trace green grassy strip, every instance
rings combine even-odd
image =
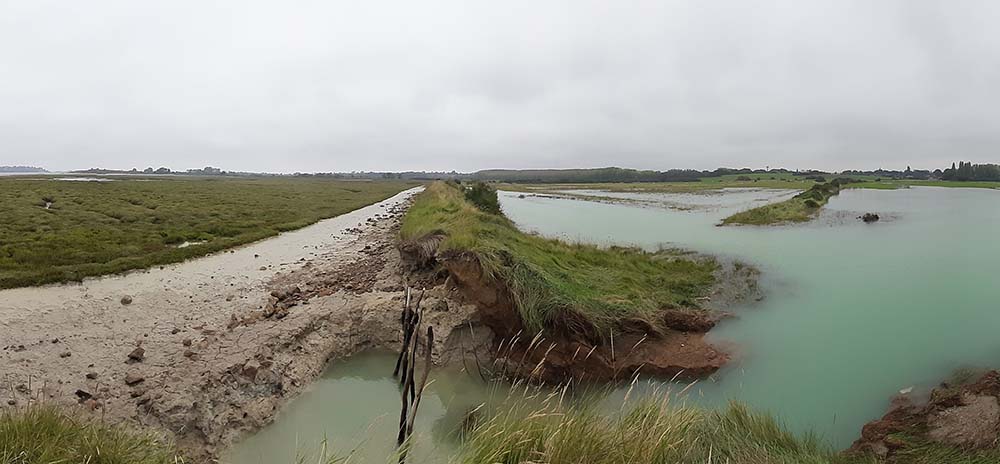
[[[606,336],[626,319],[642,320],[656,327],[660,325],[658,315],[663,308],[696,307],[696,298],[705,294],[713,282],[714,262],[686,259],[677,251],[648,252],[631,248],[602,248],[586,244],[573,244],[523,233],[506,217],[481,211],[466,200],[461,189],[438,181],[418,196],[403,221],[401,235],[404,240],[418,240],[431,234],[443,233],[446,237],[439,247],[439,252],[458,251],[474,253],[490,276],[502,282],[511,290],[521,318],[527,329],[537,331],[563,325],[570,321],[585,321],[600,336]]]
[[[813,219],[822,207],[827,204],[830,198],[838,194],[842,184],[851,183],[849,179],[836,179],[828,183],[816,184],[809,189],[785,201],[769,204],[737,213],[722,220],[722,225],[770,225],[803,222]]]
[[[258,240],[291,230],[377,202],[416,184],[399,182],[340,181],[320,179],[278,178],[205,178],[191,177],[134,179],[115,178],[110,182],[82,182],[58,181],[48,177],[7,177],[0,180],[0,289],[79,280],[83,278],[176,262]],[[184,248],[176,247],[185,241],[202,243]],[[45,201],[52,201],[48,210]]]
[[[622,408],[622,413],[609,416],[601,414],[586,406],[563,406],[559,396],[538,402],[527,400],[509,401],[503,409],[484,420],[468,432],[457,462],[465,464],[530,462],[538,464],[701,463],[779,464],[816,464],[845,463],[860,464],[874,461],[863,458],[841,457],[812,435],[797,436],[789,432],[771,416],[753,412],[737,402],[720,411],[668,404],[670,395],[651,395]]]
[[[132,432],[120,427],[76,419],[52,407],[33,406],[23,410],[7,410],[0,417],[0,463],[23,464],[81,463],[98,464],[176,464],[184,462],[174,447],[152,435]]]

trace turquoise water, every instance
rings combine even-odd
[[[706,211],[676,211],[579,201],[506,195],[502,204],[507,215],[525,229],[570,240],[654,247],[668,245],[733,256],[755,264],[763,270],[762,284],[767,294],[765,301],[737,309],[738,319],[727,321],[709,334],[712,340],[731,345],[738,358],[712,380],[700,383],[694,399],[717,404],[736,398],[780,416],[796,431],[812,430],[839,446],[846,446],[858,436],[862,424],[882,414],[891,395],[907,386],[928,386],[945,378],[958,366],[997,366],[1000,362],[1000,208],[1000,191],[977,189],[913,188],[901,190],[847,190],[831,200],[820,219],[805,225],[782,227],[714,227],[718,221],[743,205]],[[855,218],[867,210],[889,217],[876,224],[863,224]]]
[[[725,322],[711,332],[709,338],[735,352],[735,360],[710,379],[700,381],[689,393],[688,400],[714,406],[735,398],[778,415],[796,432],[813,431],[840,448],[849,445],[865,422],[881,415],[893,394],[902,388],[929,386],[947,377],[958,366],[1000,366],[1000,191],[977,189],[916,188],[901,190],[845,190],[831,201],[820,218],[809,224],[785,227],[715,227],[719,219],[774,197],[774,192],[740,192],[687,199],[677,195],[659,195],[667,209],[647,206],[659,196],[642,193],[643,206],[501,194],[504,212],[524,229],[569,240],[649,247],[676,246],[739,258],[761,267],[765,300],[734,309],[739,317]],[[333,363],[325,376],[283,410],[274,424],[235,447],[223,462],[238,464],[289,462],[304,450],[315,450],[324,437],[339,455],[352,454],[350,462],[383,463],[393,449],[400,394],[391,376],[392,354],[375,353]],[[488,388],[460,370],[435,370],[416,425],[418,443],[411,462],[444,462],[457,444],[454,433],[466,413],[489,396]],[[866,210],[880,213],[884,221],[866,226],[855,218]],[[693,210],[677,210],[676,203],[691,203]],[[620,391],[607,401],[614,406]]]

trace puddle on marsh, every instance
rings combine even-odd
[[[813,431],[837,447],[846,447],[860,432],[862,424],[882,414],[892,394],[907,387],[933,385],[961,366],[1000,366],[1000,312],[997,307],[1000,278],[1000,191],[977,189],[912,188],[900,190],[846,190],[832,199],[817,222],[789,227],[715,227],[721,218],[758,201],[747,191],[738,201],[723,195],[716,206],[685,211],[501,193],[503,211],[523,229],[569,240],[648,247],[675,246],[741,258],[762,268],[766,300],[737,310],[738,318],[725,322],[709,335],[715,340],[737,347],[737,359],[710,380],[701,381],[690,391],[689,400],[708,406],[722,406],[732,398],[777,415],[795,432]],[[391,377],[392,356],[372,354],[334,363],[326,376],[282,412],[275,424],[235,447],[226,463],[237,464],[289,462],[297,449],[313,449],[326,436],[339,451],[362,445],[350,462],[383,463],[392,451],[399,410],[399,391]],[[418,443],[413,462],[445,462],[457,444],[447,433],[456,429],[465,413],[490,395],[480,381],[455,370],[436,370],[417,423]],[[891,222],[867,224],[849,218],[866,210],[893,217]],[[680,194],[640,194],[643,200],[682,201]],[[611,406],[624,394],[619,390],[606,401]]]

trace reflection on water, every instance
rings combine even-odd
[[[303,394],[285,407],[273,424],[234,447],[223,459],[224,464],[256,464],[293,463],[297,457],[307,457],[306,462],[316,462],[324,442],[331,455],[350,458],[350,462],[369,463],[387,463],[395,447],[400,408],[400,388],[391,374],[396,358],[393,353],[375,352],[361,354],[345,360],[334,361],[328,371]],[[409,454],[408,463],[441,462],[457,447],[458,432],[466,415],[491,395],[489,387],[469,374],[456,369],[434,368],[424,394],[414,428],[415,446]]]

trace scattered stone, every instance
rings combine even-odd
[[[182,341],[182,345],[186,347],[190,347],[192,344],[192,340],[189,338],[187,338]]]
[[[98,375],[96,372],[90,372],[86,374],[85,377],[90,380],[94,380],[97,379]]]
[[[180,329],[178,328],[174,328],[173,330],[172,328],[171,334],[176,334],[180,332]]]
[[[146,389],[140,386],[130,391],[130,397],[133,398],[137,398],[146,394]]]
[[[879,221],[880,219],[879,215],[874,213],[865,213],[864,215],[860,216],[859,215],[859,219],[866,223],[871,223]]]
[[[81,389],[76,389],[75,394],[78,398],[78,402],[82,403],[87,400],[91,399],[94,396],[88,392]]]
[[[7,402],[8,405],[13,406],[17,404],[17,401],[14,399],[9,399]]]
[[[68,352],[63,352],[59,354],[59,357],[62,358],[67,358],[71,356],[72,355],[71,352],[70,352],[66,351]]]
[[[133,302],[133,298],[128,295],[126,295],[122,297],[120,301],[122,305],[129,305]]]
[[[183,352],[183,356],[188,358],[192,358],[194,357],[196,353],[194,351],[190,350],[186,350]]]
[[[255,380],[260,367],[258,363],[254,361],[249,361],[243,365],[242,372],[241,372],[243,376],[251,380]]]
[[[130,372],[125,376],[124,382],[129,386],[133,386],[143,382],[145,378],[139,374]]]
[[[266,266],[262,266],[258,269],[261,271],[266,271],[267,269],[267,267]]]
[[[133,351],[128,354],[129,361],[134,362],[139,362],[143,361],[144,357],[145,350],[141,347],[136,347]]]

